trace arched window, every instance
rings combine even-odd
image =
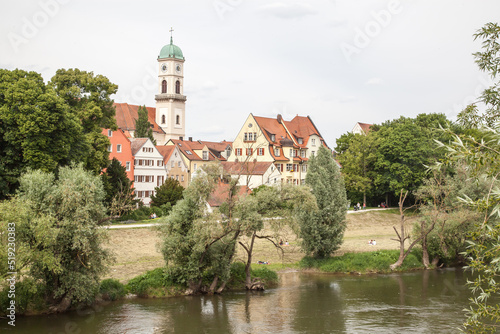
[[[161,123],[164,124],[166,123],[166,119],[165,115],[162,115],[161,119]]]
[[[167,84],[166,80],[163,80],[162,83],[162,93],[166,93],[167,91]]]
[[[180,82],[178,79],[176,82],[176,94],[180,94]]]
[[[178,114],[176,117],[176,124],[179,125],[180,125],[180,117]]]

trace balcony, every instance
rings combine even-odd
[[[173,100],[186,101],[186,97],[185,95],[177,94],[171,94],[164,93],[160,94],[156,94],[155,97],[155,98],[157,101],[162,100]]]

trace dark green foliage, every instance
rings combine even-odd
[[[113,158],[107,168],[105,172],[101,174],[104,189],[106,193],[105,200],[108,209],[112,209],[113,205],[119,205],[126,208],[125,212],[132,207],[134,200],[134,190],[132,187],[132,181],[128,178],[125,167],[115,158]],[[124,213],[120,211],[119,214]]]
[[[36,311],[42,311],[46,309],[47,305],[45,297],[46,295],[46,289],[45,284],[37,283],[31,278],[26,278],[20,281],[18,276],[15,288],[15,299],[16,315],[22,315],[29,311],[31,312]],[[4,288],[0,293],[0,316],[6,316],[7,307],[9,307],[12,298],[9,298],[9,288]]]
[[[174,206],[177,202],[179,200],[183,198],[184,187],[180,184],[178,180],[171,178],[167,178],[163,185],[155,188],[155,194],[151,196],[151,205],[158,207],[160,207],[168,203],[170,206]]]
[[[118,86],[110,82],[105,76],[99,75],[94,75],[93,72],[80,71],[79,69],[59,69],[48,84],[53,87],[58,96],[63,99],[69,108],[69,112],[77,118],[83,130],[85,138],[83,142],[86,152],[85,157],[78,162],[83,162],[86,169],[98,173],[107,166],[109,154],[107,150],[109,143],[108,138],[101,133],[102,128],[116,130],[117,128],[115,118],[115,110],[111,96],[117,92]]]
[[[246,276],[245,269],[245,264],[241,262],[236,262],[231,264],[230,275],[230,279],[228,283],[228,287],[235,290],[238,289],[245,289]],[[265,265],[261,268],[251,270],[251,279],[259,279],[267,287],[272,287],[277,285],[279,280],[278,276],[276,272],[269,269]]]
[[[0,69],[0,200],[17,189],[19,176],[29,168],[42,170],[46,172],[55,172],[58,166],[81,160],[85,156],[87,148],[82,127],[77,117],[71,113],[69,107],[62,98],[58,96],[52,87],[45,85],[40,74],[18,70],[11,71]]]
[[[337,165],[334,161],[330,151],[323,147],[318,150],[317,155],[310,160],[309,169],[306,178],[306,184],[310,186],[317,203],[317,210],[305,210],[298,212],[297,217],[300,229],[300,237],[303,239],[302,246],[307,253],[320,258],[327,257],[341,245],[346,224],[347,201],[344,182]]]
[[[104,300],[108,300],[112,301],[117,300],[125,296],[126,295],[126,291],[125,286],[115,279],[107,279],[102,281],[100,287],[99,292]]]
[[[152,141],[154,145],[156,145],[156,141],[153,136],[152,125],[148,120],[148,112],[145,106],[140,106],[138,112],[138,119],[136,120],[134,136],[136,138],[148,138]]]
[[[181,289],[181,286],[176,286],[170,278],[165,268],[161,267],[147,272],[130,280],[127,284],[126,287],[130,293],[138,295],[140,297],[156,296],[157,297],[171,295],[175,295],[179,293]]]
[[[347,273],[359,273],[382,272],[391,272],[390,265],[398,260],[399,254],[399,250],[378,250],[380,251],[357,253],[347,253],[341,256],[324,259],[319,259],[311,257],[304,257],[300,262],[301,268],[315,268],[324,272]],[[422,268],[421,259],[421,251],[414,249],[407,257],[402,266],[397,269],[402,271],[413,269]]]

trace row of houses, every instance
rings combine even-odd
[[[290,121],[285,121],[280,114],[275,118],[260,117],[250,114],[247,118],[234,141],[208,142],[189,138],[169,139],[164,145],[155,145],[149,138],[133,138],[139,105],[115,104],[118,130],[103,129],[102,133],[108,137],[110,144],[108,150],[111,158],[117,158],[125,168],[128,176],[136,190],[136,197],[148,206],[157,186],[161,186],[167,178],[175,178],[182,186],[187,187],[203,166],[219,163],[226,173],[239,179],[238,183],[251,189],[264,185],[287,183],[298,185],[304,183],[309,159],[321,146],[327,146],[319,131],[309,117],[297,116]],[[155,122],[155,108],[148,108],[150,122],[154,133],[162,130]]]

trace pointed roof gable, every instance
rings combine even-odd
[[[269,142],[272,143],[278,144],[280,140],[286,138],[291,139],[282,123],[281,115],[278,115],[278,118],[271,118],[256,116],[253,117]],[[270,140],[273,133],[275,136],[275,141]]]
[[[141,148],[149,139],[150,138],[130,138],[131,143],[131,147],[132,155],[134,155],[135,157],[136,154]]]
[[[114,103],[116,111],[115,115],[117,126],[124,131],[135,131],[135,125],[138,118],[138,111],[140,106],[136,105],[132,105],[127,103]],[[153,126],[152,128],[154,132],[161,133],[163,134],[164,132],[155,121],[156,108],[150,107],[146,107],[148,114],[148,120]]]
[[[163,159],[165,163],[170,159],[170,157],[175,150],[177,149],[176,146],[172,146],[156,146],[157,149],[164,159]]]
[[[307,117],[297,115],[297,116],[292,119],[292,121],[284,121],[285,125],[293,136],[298,146],[302,147],[306,147],[308,140],[311,135],[315,135],[319,137],[324,142],[323,138],[318,130],[308,115]],[[303,138],[303,143],[301,144],[298,143],[298,138]]]

